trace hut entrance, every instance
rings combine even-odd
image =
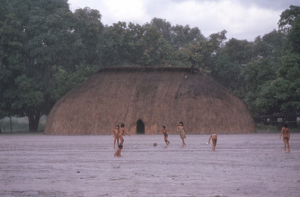
[[[137,130],[137,134],[145,134],[145,127],[144,123],[140,118],[137,122],[137,127],[136,125]]]

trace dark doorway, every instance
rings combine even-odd
[[[145,127],[144,123],[140,118],[137,122],[137,127],[136,125],[137,130],[137,134],[145,134]]]

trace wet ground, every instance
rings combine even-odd
[[[169,135],[171,145],[165,146],[162,135],[152,136],[137,136],[125,137],[124,149],[122,151],[123,158],[113,158],[114,150],[112,146],[112,136],[57,136],[35,135],[0,135],[0,196],[148,196],[249,196],[253,197],[264,196],[300,196],[300,134],[291,134],[290,144],[292,153],[283,153],[283,143],[278,134],[218,135],[218,142],[216,151],[211,151],[211,145],[206,145],[209,135],[188,135],[186,141],[187,146],[181,148],[181,141],[178,135]],[[156,142],[157,146],[152,145]]]

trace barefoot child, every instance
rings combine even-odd
[[[211,134],[210,138],[209,139],[208,144],[210,144],[210,139],[212,139],[212,144],[213,142],[212,149],[212,150],[216,150],[215,149],[217,142],[217,134]]]
[[[163,133],[164,137],[164,139],[167,145],[171,144],[170,143],[167,139],[168,139],[168,136],[167,131],[169,131],[165,129],[165,126],[161,126],[163,127],[161,131]]]
[[[186,134],[183,124],[183,122],[180,122],[178,127],[177,128],[177,133],[178,131],[182,140],[182,146],[186,145],[184,141],[184,138],[186,138]]]
[[[121,155],[121,151],[123,147],[123,145],[121,144],[119,145],[118,146],[118,150],[115,152],[114,157],[123,157]]]
[[[115,149],[116,140],[118,145],[119,145],[119,134],[120,130],[119,129],[119,125],[117,125],[114,130],[113,132],[114,142],[114,147]]]
[[[121,126],[120,135],[119,136],[120,140],[120,144],[123,144],[124,141],[123,136],[127,135],[130,136],[125,130],[124,126],[125,126],[122,122]]]
[[[280,140],[282,135],[283,135],[284,147],[284,152],[286,152],[286,144],[288,147],[288,152],[290,152],[289,146],[290,132],[290,131],[287,124],[286,123],[284,127],[282,127],[282,130],[280,136]]]

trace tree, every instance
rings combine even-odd
[[[76,43],[73,44],[73,48],[77,49],[73,64],[77,65],[81,63],[84,63],[88,65],[99,65],[101,61],[101,53],[100,49],[101,35],[104,27],[101,21],[101,15],[99,11],[95,10],[86,7],[83,9],[78,9],[74,11],[73,18],[73,33],[76,38]]]
[[[224,30],[218,33],[212,34],[206,39],[196,39],[192,41],[188,44],[186,44],[177,51],[176,57],[177,63],[179,66],[183,66],[196,67],[200,68],[203,74],[207,74],[211,72],[213,65],[212,61],[211,60],[212,58],[220,48],[223,44],[224,40],[226,40],[226,30]]]
[[[138,42],[136,42],[140,44],[140,47],[138,51],[136,51],[137,57],[140,57],[137,61],[138,64],[143,65],[153,66],[168,65],[170,64],[170,59],[172,51],[172,49],[170,45],[164,38],[161,33],[159,33],[155,27],[151,27],[143,26],[143,34]]]
[[[299,6],[295,6],[291,5],[290,8],[291,9],[287,9],[281,13],[283,14],[280,15],[280,19],[278,23],[279,28],[287,33],[288,33],[291,28],[292,24],[296,18],[298,18],[300,14],[300,8]]]
[[[91,47],[93,43],[89,42],[90,31],[94,33],[94,26],[90,29],[86,29],[87,36],[83,37],[78,24],[84,17],[73,17],[73,13],[69,9],[68,3],[64,0],[41,0],[37,1],[23,0],[13,0],[5,2],[4,6],[8,9],[6,13],[1,15],[0,38],[1,62],[0,66],[1,72],[1,83],[0,87],[3,94],[0,96],[1,106],[6,115],[27,116],[29,121],[29,130],[33,132],[37,130],[40,117],[44,114],[48,114],[58,98],[58,90],[57,84],[60,82],[54,81],[59,78],[57,74],[61,76],[61,71],[63,70],[69,73],[74,72],[78,72],[80,66],[75,67],[75,63],[81,64],[82,59],[89,63],[94,62],[88,58],[95,57],[95,52],[91,54],[88,52],[84,52],[85,58],[79,59],[81,50],[77,50]],[[90,26],[89,22],[94,21],[93,17],[89,17],[85,25]],[[99,16],[92,11],[88,14],[90,14],[99,20]],[[91,55],[87,58],[87,53]],[[78,28],[73,27],[77,24]],[[99,21],[94,23],[100,24]]]
[[[209,75],[215,80],[226,87],[232,91],[240,98],[244,98],[244,87],[245,83],[244,82],[244,78],[242,74],[242,70],[243,66],[241,65],[231,61],[228,53],[218,53],[212,58],[210,66],[211,72]]]
[[[161,66],[170,64],[172,57],[173,51],[172,47],[164,38],[157,28],[152,26],[148,24],[141,26],[137,24],[129,23],[127,27],[126,22],[119,22],[105,28],[102,38],[102,52],[104,57],[102,60],[104,66],[123,65],[129,65],[136,64],[144,66]]]
[[[245,80],[247,85],[247,94],[245,99],[253,113],[262,114],[268,114],[279,113],[284,114],[287,116],[294,116],[300,113],[300,108],[300,78],[299,80],[300,72],[300,56],[295,54],[289,54],[285,55],[281,57],[278,67],[273,66],[271,62],[264,58],[248,64],[244,71]]]
[[[268,87],[272,80],[276,80],[276,69],[271,65],[269,60],[265,58],[262,58],[247,64],[243,71],[243,75],[245,79],[245,85],[246,91],[245,100],[248,105],[248,107],[253,113],[264,114],[272,114],[278,111],[279,107],[279,103],[276,102],[273,98],[273,94],[266,94],[266,87]]]
[[[172,27],[170,22],[169,22],[164,19],[157,18],[153,18],[150,23],[151,24],[146,23],[145,26],[151,26],[156,28],[158,32],[160,32],[167,42],[171,43],[172,36],[171,33],[171,27]]]
[[[300,114],[300,77],[299,79],[300,73],[300,54],[287,54],[282,57],[281,66],[277,74],[278,76],[276,80],[272,81],[271,88],[270,86],[271,91],[275,93],[275,97],[280,103],[280,111],[288,116],[294,116]]]
[[[186,46],[184,45],[190,44],[194,41],[204,41],[205,39],[200,30],[196,27],[191,29],[189,26],[190,25],[183,26],[181,25],[171,26],[171,43],[175,48],[180,49],[180,48]]]
[[[119,23],[115,23],[111,26],[107,26],[105,27],[101,36],[100,50],[102,55],[101,60],[101,65],[106,66],[111,66],[122,65],[124,62],[124,54],[123,56],[124,49],[123,42],[124,42],[123,38],[126,31],[127,26],[125,22],[117,22]]]
[[[19,112],[15,104],[15,102],[17,99],[18,92],[14,83],[14,79],[15,75],[20,73],[20,65],[16,64],[22,59],[20,54],[23,46],[21,40],[20,31],[22,31],[22,26],[21,21],[16,14],[12,12],[12,8],[17,2],[13,2],[9,3],[8,1],[1,0],[0,29],[0,59],[1,57],[0,66],[0,93],[1,91],[0,100],[0,115],[1,117],[14,115]]]
[[[283,30],[287,35],[289,42],[293,52],[300,53],[300,28],[300,7],[291,5],[290,8],[291,9],[287,9],[280,15],[280,19],[278,23],[279,29]]]
[[[300,54],[300,16],[299,16],[293,21],[292,26],[292,28],[289,33],[287,37],[291,46],[293,52]]]

